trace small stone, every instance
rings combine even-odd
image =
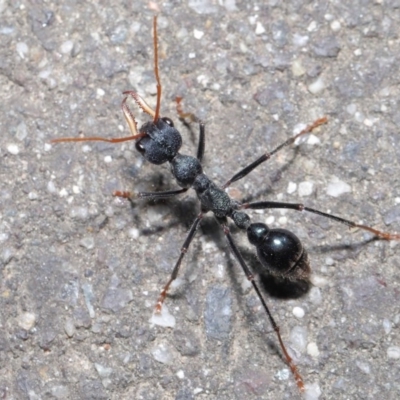
[[[95,244],[95,240],[94,240],[93,236],[86,236],[80,240],[79,245],[89,250],[94,248]]]
[[[352,191],[351,186],[335,177],[334,177],[328,185],[326,191],[328,195],[334,197],[338,197],[344,193],[348,193]]]
[[[196,29],[194,29],[193,32],[194,37],[199,40],[204,36],[204,32]]]
[[[36,320],[36,316],[34,313],[28,312],[23,312],[18,318],[18,324],[21,328],[26,330],[28,331],[34,327]]]
[[[310,196],[313,192],[314,183],[310,181],[305,181],[300,183],[298,189],[298,193],[300,197]]]
[[[149,321],[150,324],[155,325],[174,328],[176,324],[176,322],[175,317],[171,314],[170,313],[166,305],[163,304],[160,313],[155,313],[155,311]]]
[[[72,40],[68,40],[64,42],[61,45],[60,49],[61,53],[66,54],[72,53],[71,52],[73,48],[74,44]]]
[[[10,154],[15,155],[19,154],[19,149],[18,145],[14,144],[10,144],[7,146],[7,150]]]
[[[299,77],[305,74],[306,73],[306,69],[303,66],[299,60],[294,60],[292,64],[292,72],[295,77]]]
[[[305,400],[318,400],[320,397],[322,393],[322,392],[318,383],[314,383],[310,384],[305,384],[305,388],[304,397]]]
[[[319,76],[315,81],[308,86],[308,89],[310,93],[315,94],[321,93],[325,88],[326,86],[321,76]]]
[[[255,34],[257,35],[261,35],[265,33],[266,31],[262,24],[259,22],[257,22],[256,25]]]
[[[173,360],[173,356],[172,351],[168,345],[164,343],[160,343],[160,344],[154,347],[151,351],[152,354],[155,360],[163,364],[172,364]]]
[[[113,369],[109,367],[106,367],[98,363],[94,363],[94,365],[98,373],[101,378],[108,378],[111,374],[113,371]]]
[[[388,358],[395,359],[400,359],[400,347],[396,346],[392,346],[387,349],[387,354]]]
[[[310,356],[315,358],[319,356],[320,353],[317,344],[314,342],[310,342],[307,346],[307,354],[311,355]]]
[[[295,316],[295,317],[300,319],[304,317],[305,313],[304,309],[300,307],[294,307],[292,311],[294,316]]]
[[[307,337],[308,335],[307,328],[300,326],[296,326],[291,330],[290,335],[290,340],[294,348],[303,353],[306,349],[307,343]]]
[[[289,182],[287,189],[287,193],[290,194],[292,194],[296,192],[297,188],[297,184],[293,182]]]
[[[70,338],[74,336],[76,330],[75,327],[73,319],[69,318],[66,319],[64,326],[64,330],[68,337],[70,337]]]

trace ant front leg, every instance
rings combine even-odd
[[[161,312],[162,306],[167,294],[169,288],[172,283],[177,277],[180,269],[181,263],[194,237],[202,218],[203,218],[203,213],[200,213],[193,223],[187,236],[181,249],[179,257],[172,272],[171,276],[169,280],[161,292],[156,305],[155,310],[157,314]]]
[[[400,240],[400,234],[396,233],[392,233],[379,230],[365,225],[359,224],[349,220],[333,215],[311,208],[307,207],[300,203],[286,203],[280,202],[263,201],[259,202],[246,203],[242,204],[241,208],[246,209],[290,209],[298,211],[305,211],[319,215],[330,219],[346,225],[350,228],[358,228],[372,233],[379,238],[386,240]]]

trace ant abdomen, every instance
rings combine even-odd
[[[268,226],[262,223],[252,223],[247,229],[247,233],[250,243],[256,247],[258,258],[263,266],[268,269],[266,272],[272,275],[290,280],[307,280],[309,276],[310,272],[309,262],[307,253],[302,244],[296,235],[289,231],[281,228],[269,229]]]

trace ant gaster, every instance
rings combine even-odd
[[[250,216],[242,210],[271,209],[289,209],[314,213],[346,225],[351,228],[359,228],[373,233],[376,237],[387,240],[400,240],[400,234],[385,232],[307,207],[302,204],[267,201],[244,203],[231,199],[225,190],[229,185],[243,178],[257,167],[283,148],[294,143],[297,138],[328,122],[326,117],[321,118],[270,152],[265,153],[256,160],[239,171],[221,187],[214,183],[203,171],[202,163],[205,147],[205,125],[192,114],[183,112],[180,103],[181,98],[177,98],[177,110],[181,119],[189,119],[193,122],[199,122],[199,139],[196,157],[179,154],[183,139],[170,118],[160,117],[161,94],[162,90],[158,71],[157,18],[154,17],[153,25],[154,33],[153,43],[155,56],[154,69],[157,86],[157,102],[155,111],[135,92],[131,91],[124,92],[125,97],[121,106],[132,135],[127,137],[111,139],[98,137],[68,138],[55,139],[51,142],[102,141],[114,143],[132,140],[136,140],[135,146],[145,159],[156,165],[170,163],[172,173],[181,189],[159,192],[141,192],[135,195],[140,198],[158,199],[171,197],[184,193],[190,188],[194,189],[201,205],[201,211],[193,223],[185,240],[169,280],[161,292],[155,310],[159,314],[171,283],[177,278],[181,263],[196,233],[204,214],[211,211],[222,228],[232,252],[257,294],[278,339],[282,352],[300,391],[304,391],[303,380],[287,350],[280,333],[280,329],[272,315],[251,272],[234,241],[228,226],[228,219],[231,219],[238,228],[246,231],[249,242],[256,248],[258,258],[263,267],[273,276],[291,281],[303,280],[308,282],[310,271],[308,255],[300,241],[292,232],[284,229],[270,229],[265,223],[251,222]],[[136,121],[126,102],[131,96],[141,109],[154,119],[150,122],[146,122],[138,131]],[[113,195],[130,199],[134,197],[130,192],[117,191]]]

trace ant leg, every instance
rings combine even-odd
[[[245,167],[237,173],[230,179],[227,181],[223,187],[224,189],[228,187],[232,183],[241,179],[247,175],[259,165],[264,162],[268,160],[273,155],[279,151],[283,148],[288,146],[294,143],[297,138],[305,134],[309,133],[316,128],[321,125],[327,123],[327,117],[322,117],[311,124],[304,129],[299,133],[291,138],[290,138],[270,152],[267,152],[252,163]]]
[[[169,288],[172,282],[176,279],[183,259],[192,241],[200,223],[204,213],[200,213],[194,221],[186,238],[180,252],[180,255],[176,263],[169,280],[161,292],[156,305],[155,310],[156,314],[161,312],[162,305],[166,297]]]
[[[187,188],[183,188],[181,189],[158,192],[140,192],[136,194],[133,193],[128,191],[114,191],[112,196],[124,198],[131,200],[135,198],[146,198],[152,200],[163,198],[169,198],[184,193],[189,189]]]
[[[396,233],[392,233],[381,231],[365,225],[359,224],[349,220],[333,215],[311,208],[307,207],[300,203],[287,203],[267,201],[259,201],[261,202],[246,203],[242,204],[240,208],[249,209],[290,209],[298,211],[305,211],[319,215],[331,219],[348,226],[350,228],[357,228],[362,229],[368,231],[372,233],[378,237],[385,240],[400,240],[400,234]]]
[[[197,154],[197,158],[201,163],[203,159],[205,148],[205,124],[201,121],[192,113],[184,112],[181,103],[182,97],[177,96],[176,99],[177,106],[176,107],[179,118],[183,121],[186,126],[190,125],[186,121],[186,119],[189,119],[189,122],[198,122],[200,131],[199,134],[199,140]]]
[[[144,133],[139,133],[137,129],[137,124],[135,119],[131,111],[126,103],[127,97],[125,97],[121,105],[122,110],[125,118],[128,124],[130,131],[132,135],[127,137],[118,138],[114,138],[110,139],[101,137],[91,137],[69,138],[60,138],[51,140],[52,143],[69,142],[77,142],[96,141],[100,141],[112,143],[118,143],[133,140],[137,140],[147,135]],[[144,101],[138,96],[136,96],[140,99],[135,98],[136,101],[142,109],[143,107],[139,100]],[[123,92],[126,94],[133,96],[132,92]]]
[[[295,379],[297,386],[302,393],[305,390],[303,381],[301,376],[297,368],[289,354],[285,346],[280,333],[280,329],[273,317],[263,297],[259,288],[254,279],[254,276],[245,262],[239,250],[233,240],[233,238],[229,230],[228,226],[223,223],[221,223],[225,235],[227,239],[232,252],[242,268],[247,278],[251,283],[259,298],[271,324],[278,338],[279,343],[287,363]]]

